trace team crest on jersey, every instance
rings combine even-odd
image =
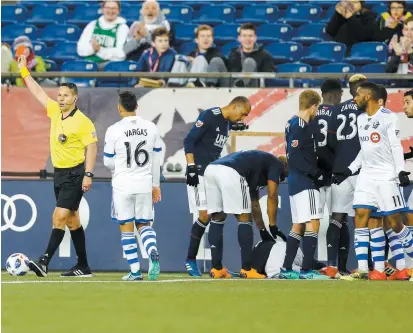
[[[204,124],[201,120],[197,120],[197,123],[196,121],[195,126],[199,128],[200,127]]]
[[[370,139],[373,143],[377,143],[381,141],[380,140],[381,138],[379,133],[375,132],[373,132],[372,134],[371,132]]]
[[[295,148],[296,147],[298,146],[298,140],[293,140],[292,139],[291,146]]]
[[[379,127],[380,123],[377,121],[376,120],[373,124],[373,128],[376,129]]]

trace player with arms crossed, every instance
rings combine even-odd
[[[276,221],[278,206],[278,186],[280,181],[286,178],[286,161],[285,157],[278,158],[269,153],[257,150],[250,150],[230,154],[209,164],[205,171],[205,185],[207,198],[208,212],[211,216],[211,221],[209,233],[209,241],[211,249],[212,265],[210,276],[214,278],[228,278],[232,276],[222,264],[223,246],[223,228],[227,214],[234,214],[238,221],[238,240],[241,250],[242,268],[239,275],[243,278],[265,278],[265,275],[259,274],[252,267],[253,235],[252,222],[252,216],[263,238],[272,238],[266,231],[259,203],[259,188],[268,186],[267,212],[269,221],[269,229],[272,237],[282,236],[276,225]]]
[[[364,279],[386,280],[384,269],[384,231],[379,227],[375,229],[376,233],[372,233],[372,245],[375,241],[380,243],[380,256],[376,248],[372,247],[373,258],[376,269],[369,274],[368,263],[369,233],[368,222],[372,212],[380,209],[380,215],[385,216],[408,253],[413,253],[413,241],[411,233],[402,223],[401,213],[407,209],[400,187],[409,185],[408,172],[404,171],[403,149],[401,145],[400,134],[397,122],[397,116],[389,110],[379,106],[380,93],[379,88],[375,83],[366,82],[359,85],[355,100],[359,109],[367,110],[357,118],[358,132],[361,149],[356,158],[344,172],[333,176],[333,182],[339,184],[361,168],[360,174],[357,180],[353,206],[356,210],[355,223],[355,235],[354,239],[356,255],[358,262],[358,270],[350,275],[341,277],[347,280]],[[381,234],[378,239],[375,234]]]
[[[142,280],[138,255],[138,246],[134,231],[135,224],[149,258],[149,265],[148,276],[150,280],[156,280],[160,272],[159,257],[155,232],[151,225],[153,221],[153,204],[161,201],[160,178],[160,155],[161,147],[159,135],[155,124],[136,116],[137,100],[135,94],[128,91],[119,93],[118,111],[122,119],[107,129],[105,137],[104,158],[104,163],[112,172],[112,185],[113,189],[112,206],[112,219],[120,225],[122,247],[132,271],[121,279],[127,281]]]
[[[299,112],[287,122],[285,131],[286,139],[286,147],[289,171],[288,182],[292,219],[293,225],[287,241],[287,245],[286,254],[282,269],[279,277],[283,279],[329,279],[329,277],[322,275],[317,271],[313,269],[313,260],[317,245],[317,240],[321,214],[319,189],[323,184],[323,173],[318,167],[316,148],[314,137],[314,128],[312,122],[316,116],[321,99],[317,92],[310,90],[304,90],[299,97]],[[301,273],[300,274],[292,269],[293,262],[300,244],[303,239],[303,245],[304,259]]]
[[[202,276],[195,260],[197,255],[201,239],[209,222],[209,217],[207,211],[207,202],[204,183],[204,172],[208,164],[219,158],[229,135],[229,130],[233,124],[238,130],[243,128],[241,121],[247,117],[251,109],[248,98],[240,96],[233,99],[230,104],[222,108],[217,107],[205,110],[200,115],[192,128],[184,140],[184,148],[186,156],[187,165],[186,178],[189,206],[191,214],[198,214],[197,219],[192,226],[190,240],[186,262],[186,268],[190,276],[198,277]]]

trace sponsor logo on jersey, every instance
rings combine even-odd
[[[369,137],[367,136],[362,136],[361,135],[360,140],[364,142],[369,141]]]
[[[373,124],[373,128],[376,129],[379,127],[380,123],[377,121],[376,120]]]
[[[381,141],[380,140],[381,138],[379,133],[375,132],[373,132],[372,134],[371,132],[370,138],[373,143],[377,143]]]
[[[200,127],[204,124],[201,120],[197,120],[197,123],[196,121],[195,126],[199,128]]]
[[[218,147],[223,148],[228,138],[228,136],[225,136],[221,134],[218,134],[214,143],[214,145]]]
[[[298,146],[298,140],[293,140],[292,139],[291,146],[295,148],[296,147]]]

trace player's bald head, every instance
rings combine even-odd
[[[349,82],[350,93],[353,97],[354,98],[356,96],[357,88],[359,85],[365,82],[367,82],[367,78],[365,75],[361,74],[355,74],[350,77]]]
[[[243,108],[247,108],[249,111],[251,108],[251,106],[248,98],[243,96],[236,96],[230,103],[230,105],[232,105]]]

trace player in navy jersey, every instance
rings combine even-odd
[[[207,203],[204,182],[204,172],[206,167],[212,162],[218,159],[228,138],[230,129],[234,125],[240,130],[243,124],[240,123],[247,117],[251,109],[248,98],[240,96],[233,99],[230,104],[222,108],[217,107],[206,110],[202,112],[184,140],[184,147],[187,164],[186,179],[188,197],[190,212],[197,215],[196,220],[193,224],[191,231],[190,242],[186,262],[186,268],[190,276],[200,277],[201,274],[197,265],[196,259],[201,239],[209,222],[209,217],[207,211]]]
[[[317,92],[310,90],[304,90],[299,97],[299,110],[298,115],[292,117],[287,123],[285,131],[286,139],[286,147],[289,171],[288,182],[292,219],[293,225],[287,241],[287,248],[283,268],[280,273],[280,278],[285,279],[329,279],[329,278],[312,269],[313,260],[317,244],[320,214],[320,194],[319,189],[323,184],[323,173],[318,167],[318,163],[316,149],[316,144],[314,138],[314,128],[311,122],[315,118],[321,99]],[[302,238],[303,244],[304,259],[300,275],[292,269],[293,262]]]
[[[276,226],[276,221],[278,206],[278,187],[280,180],[284,179],[287,174],[286,161],[285,157],[278,158],[269,153],[257,150],[250,150],[230,154],[209,164],[205,172],[205,184],[207,199],[208,213],[212,215],[209,233],[209,241],[211,249],[212,263],[211,278],[230,278],[231,276],[222,264],[223,240],[223,228],[227,214],[234,214],[239,222],[238,229],[238,240],[241,250],[242,268],[239,275],[244,278],[265,278],[265,275],[259,274],[252,266],[253,240],[252,216],[261,234],[265,227],[259,203],[259,188],[268,186],[267,212],[269,221],[269,230],[274,239],[283,235]]]

